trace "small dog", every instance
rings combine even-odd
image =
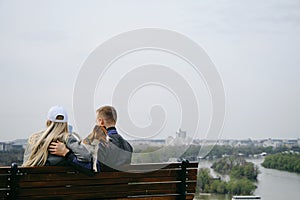
[[[98,152],[99,146],[98,146],[100,142],[105,142],[105,143],[109,141],[109,137],[105,128],[106,127],[95,125],[94,129],[93,130],[83,141],[83,142],[92,155],[93,161],[93,169],[96,173],[98,170],[97,171],[97,166]]]

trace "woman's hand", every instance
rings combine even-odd
[[[65,157],[68,152],[70,151],[66,146],[65,144],[59,141],[55,141],[57,142],[51,142],[48,148],[49,153],[53,155],[61,156]]]

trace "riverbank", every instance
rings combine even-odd
[[[300,175],[295,173],[286,172],[273,169],[267,169],[262,167],[261,164],[264,159],[247,159],[247,161],[252,162],[259,167],[261,173],[258,175],[257,188],[254,192],[254,195],[258,195],[262,197],[262,200],[273,200],[290,199],[294,200],[299,198],[300,194],[299,186],[300,184]],[[207,194],[203,195],[197,195],[194,200],[231,200],[232,197],[229,195],[224,195]],[[199,165],[202,168],[208,168],[212,165],[212,161],[200,161]],[[218,173],[212,172],[216,175]]]

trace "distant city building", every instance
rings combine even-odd
[[[1,142],[0,145],[0,151],[2,151],[3,152],[12,150],[13,148],[12,144],[10,143]]]
[[[186,139],[187,137],[186,131],[182,131],[180,128],[178,132],[176,132],[176,138]]]
[[[296,147],[298,146],[298,140],[285,140],[283,143],[283,145],[289,148]]]
[[[12,143],[7,143],[1,142],[0,145],[0,151],[3,152],[15,150],[23,150],[23,146],[21,145],[16,145]]]
[[[246,139],[248,140],[240,140],[236,141],[236,143],[232,146],[236,147],[251,146],[253,146],[254,145],[251,139]]]
[[[175,138],[171,136],[168,136],[166,140],[166,145],[174,146],[181,145],[187,145],[191,143],[192,141],[192,139],[191,138],[187,136],[187,132],[180,129],[179,130],[175,135]]]
[[[272,138],[257,140],[245,139],[247,140],[240,140],[228,139],[218,140],[196,139],[192,140],[188,135],[186,131],[179,129],[173,136],[169,136],[165,139],[148,139],[134,140],[130,140],[130,143],[138,149],[142,150],[150,146],[157,147],[161,147],[166,145],[169,146],[192,145],[218,145],[236,147],[245,147],[249,146],[260,147],[274,147],[272,148],[286,147],[291,148],[296,147],[300,147],[300,138],[296,139],[272,139]],[[27,139],[19,139],[9,142],[0,142],[0,152],[15,150],[20,150],[25,149],[27,143]]]
[[[0,151],[5,151],[5,143],[4,142],[0,142]]]
[[[27,141],[28,140],[21,139],[20,140],[16,140],[11,142],[0,142],[0,152],[13,151],[21,151],[25,148]]]
[[[269,138],[269,139],[263,142],[263,147],[270,147],[277,148],[282,146],[283,144],[284,143],[280,140],[277,140]]]

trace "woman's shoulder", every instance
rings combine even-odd
[[[41,134],[45,131],[43,130],[36,132],[32,134],[31,135],[30,137],[34,136],[38,136],[43,135]]]
[[[74,132],[69,132],[68,135],[68,140],[71,141],[81,141],[82,139],[79,134],[78,134]]]

